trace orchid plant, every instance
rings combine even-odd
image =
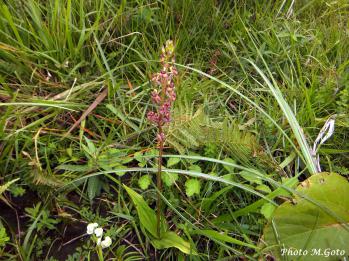
[[[151,94],[152,101],[156,108],[156,111],[149,111],[147,115],[148,120],[157,126],[157,133],[156,137],[159,151],[158,161],[157,182],[157,232],[159,238],[160,236],[161,212],[161,198],[160,194],[162,190],[161,171],[162,173],[162,160],[165,141],[166,137],[163,126],[171,121],[171,109],[176,98],[174,79],[178,72],[175,66],[174,45],[173,41],[168,40],[162,48],[161,50],[160,61],[162,68],[160,72],[154,74],[151,80],[155,87]]]

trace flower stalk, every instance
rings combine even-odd
[[[174,78],[178,73],[176,68],[174,65],[175,60],[174,51],[174,45],[172,40],[167,40],[161,51],[160,62],[162,67],[161,71],[153,75],[151,80],[156,88],[152,91],[151,96],[152,101],[157,110],[148,112],[147,116],[148,120],[157,126],[157,133],[156,137],[159,151],[158,161],[157,182],[157,234],[160,239],[161,215],[161,201],[162,181],[161,179],[164,144],[166,136],[163,130],[163,126],[171,121],[171,110],[173,103],[176,99],[176,95],[174,82]]]

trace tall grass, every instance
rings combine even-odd
[[[347,1],[226,1],[204,0],[155,1],[137,0],[126,1],[38,0],[18,1],[0,0],[0,185],[20,177],[5,193],[1,203],[17,202],[15,195],[22,187],[26,191],[24,196],[35,194],[35,203],[44,201],[35,219],[18,219],[27,236],[16,237],[16,231],[10,235],[12,244],[4,254],[5,258],[42,259],[45,253],[40,254],[39,246],[44,244],[44,239],[52,237],[51,246],[55,248],[54,240],[60,236],[66,241],[70,241],[58,233],[38,228],[42,217],[47,209],[53,217],[63,220],[62,227],[71,228],[70,223],[100,220],[111,227],[116,223],[119,241],[115,245],[127,245],[142,258],[172,259],[180,255],[176,250],[155,251],[150,243],[151,239],[143,234],[129,198],[123,189],[122,184],[135,188],[152,207],[158,191],[151,186],[146,190],[139,190],[138,185],[139,176],[156,171],[154,138],[156,130],[146,120],[146,113],[150,108],[151,74],[159,70],[158,50],[168,38],[175,40],[177,61],[180,73],[176,81],[178,95],[174,110],[181,123],[172,133],[171,144],[165,144],[167,154],[164,158],[181,158],[174,169],[167,169],[165,159],[163,169],[179,177],[171,187],[165,187],[161,195],[166,205],[164,212],[172,229],[196,246],[200,254],[192,259],[220,259],[245,256],[249,259],[258,259],[262,254],[257,246],[266,220],[260,213],[261,206],[267,202],[277,206],[280,202],[280,190],[296,193],[292,185],[317,172],[309,147],[324,122],[333,114],[338,114],[335,134],[320,150],[322,170],[348,174],[348,102],[349,38],[347,31],[349,7]],[[197,139],[215,131],[223,131],[224,126],[233,126],[235,135],[252,137],[256,145],[243,150],[244,143],[229,149],[218,136],[217,141]],[[254,174],[272,191],[264,193],[240,175],[241,170]],[[193,197],[187,196],[185,184],[188,179],[200,180],[201,192]],[[108,93],[85,117],[79,118],[106,88]],[[106,170],[101,162],[110,153],[114,170]],[[225,241],[204,232],[209,229],[230,237]],[[17,207],[23,216],[31,205]],[[111,258],[122,250],[106,252]],[[69,129],[80,119],[81,123],[73,131]],[[199,111],[202,122],[195,121]],[[5,227],[11,227],[3,217]],[[326,211],[326,206],[317,205]]]

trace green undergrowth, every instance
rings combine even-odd
[[[80,0],[0,0],[0,260],[82,260],[99,260],[92,241],[85,236],[87,223],[98,222],[113,240],[111,247],[102,250],[105,260],[189,260],[255,260],[276,254],[264,244],[263,229],[270,221],[277,206],[301,196],[297,184],[316,174],[317,170],[310,149],[320,130],[330,116],[336,118],[334,135],[317,150],[322,171],[339,173],[346,180],[349,173],[348,157],[349,99],[349,5],[346,1],[255,1],[181,0],[177,1],[109,0],[84,1]],[[172,114],[174,119],[164,128],[167,134],[163,167],[162,213],[164,222],[161,238],[157,238],[153,225],[156,197],[155,174],[157,166],[156,128],[146,120],[146,113],[153,108],[150,99],[152,74],[159,71],[159,50],[168,38],[174,40],[178,76],[175,81],[177,97]],[[338,217],[312,197],[305,197],[308,203],[323,211],[338,223]]]

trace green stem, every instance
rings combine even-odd
[[[157,195],[157,233],[159,239],[160,237],[161,217],[161,196],[160,194],[162,190],[162,182],[161,178],[162,166],[163,146],[164,145],[162,140],[160,140],[159,145],[159,152],[158,163],[157,182],[157,190],[158,188]],[[162,129],[161,125],[158,126],[159,130],[159,133],[162,133]]]
[[[97,246],[97,252],[99,261],[104,261],[103,252],[102,251],[102,247],[101,246]]]

